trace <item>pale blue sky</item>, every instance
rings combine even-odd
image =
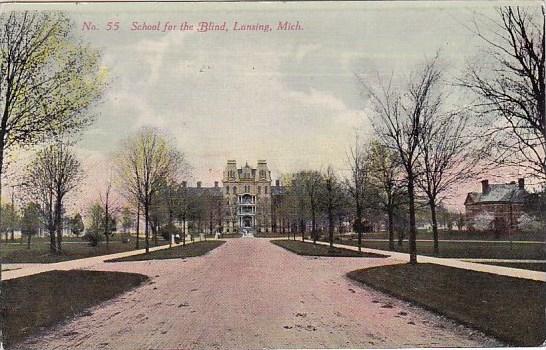
[[[440,51],[449,78],[460,73],[466,60],[477,58],[482,43],[464,25],[470,25],[472,18],[494,17],[498,2],[454,2],[250,3],[69,4],[45,5],[33,4],[34,8],[59,8],[67,11],[74,20],[77,35],[102,51],[103,63],[110,72],[111,82],[102,102],[96,109],[98,116],[95,123],[84,135],[78,147],[91,173],[90,178],[100,178],[99,168],[123,138],[143,125],[157,126],[171,133],[193,167],[193,178],[209,184],[220,179],[226,159],[254,164],[257,159],[267,159],[274,176],[305,167],[324,168],[330,164],[339,169],[345,168],[345,152],[353,141],[356,129],[360,129],[365,138],[371,134],[367,113],[369,107],[354,76],[359,74],[372,85],[377,74],[406,76],[416,64]],[[133,21],[172,23],[208,21],[234,23],[266,23],[274,25],[284,20],[301,23],[304,31],[257,33],[232,31],[203,33],[178,31],[170,33],[129,31]],[[120,21],[120,31],[108,32],[104,28],[109,20]],[[84,21],[92,21],[101,29],[97,31],[80,31]],[[526,3],[538,7],[539,1]],[[24,5],[5,5],[22,9]]]

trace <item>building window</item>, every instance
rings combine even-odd
[[[258,186],[257,189],[257,193],[260,194],[261,194],[261,186]]]
[[[268,194],[268,188],[266,185],[264,188],[264,193],[267,194]]]
[[[236,194],[237,192],[237,188],[235,185],[233,188],[233,194]]]
[[[229,194],[229,186],[227,186],[226,189],[226,194]]]

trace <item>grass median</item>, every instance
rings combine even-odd
[[[540,346],[546,337],[545,325],[546,283],[535,281],[460,269],[432,264],[403,264],[377,267],[349,272],[348,277],[404,300],[410,301],[487,333],[513,345],[522,346]]]
[[[147,276],[131,273],[79,270],[61,271],[56,270],[5,281],[2,286],[2,292],[5,296],[5,333],[8,346],[12,345],[46,328],[82,313],[86,309],[116,296],[139,285],[148,280]]]
[[[89,243],[79,238],[62,241],[62,253],[58,254],[51,253],[48,240],[42,239],[36,239],[28,250],[26,244],[12,243],[7,244],[3,242],[0,245],[0,255],[2,259],[2,263],[53,263],[97,256],[118,253],[135,250],[135,242],[124,243],[119,240],[111,240],[107,246],[105,242],[101,242],[96,246],[91,246]],[[157,245],[162,245],[169,244],[165,240],[160,239]],[[141,250],[144,246],[144,240],[140,239],[140,246]],[[155,246],[153,240],[150,240],[150,246]]]
[[[209,241],[202,241],[183,245],[179,245],[172,248],[164,249],[151,252],[147,254],[141,254],[114,259],[106,260],[106,262],[118,262],[141,261],[151,260],[172,259],[186,258],[200,256],[205,254],[220,246],[225,243],[225,241],[219,240],[211,240]]]
[[[485,242],[443,241],[439,243],[439,253],[438,257],[447,258],[473,258],[496,259],[524,259],[541,260],[546,259],[546,244],[542,243],[523,243],[495,242],[496,241]],[[427,241],[417,241],[417,253],[421,255],[434,256],[433,246],[433,242]],[[366,248],[385,250],[389,250],[389,241],[383,241],[363,240],[362,246]],[[395,251],[408,253],[408,242],[405,240],[401,246],[395,241]],[[357,246],[357,241],[353,239],[343,239],[342,244]]]
[[[272,243],[283,248],[299,255],[312,256],[341,257],[357,257],[380,258],[385,258],[389,256],[370,253],[360,252],[343,248],[335,247],[332,248],[326,245],[320,244],[314,244],[310,242],[304,242],[296,240],[271,240]]]

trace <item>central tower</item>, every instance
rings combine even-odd
[[[228,160],[223,174],[224,218],[224,226],[227,233],[242,233],[269,232],[271,229],[271,175],[265,160],[258,160],[256,168],[253,168],[246,163],[244,167],[238,168],[235,160]]]

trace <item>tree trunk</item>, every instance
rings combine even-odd
[[[436,257],[439,253],[439,247],[438,230],[437,219],[436,206],[433,200],[430,201],[430,205],[432,224],[433,236],[434,244],[434,248],[433,252]]]
[[[314,205],[312,205],[312,232],[313,244],[316,244],[317,239],[316,226],[316,215]]]
[[[138,251],[139,247],[139,242],[140,224],[140,202],[138,202],[137,205],[137,214],[136,231],[136,248]]]
[[[27,249],[30,249],[31,247],[31,236],[29,233],[27,236]]]
[[[55,233],[53,229],[52,230],[53,225],[52,224],[49,228],[50,244],[50,251],[51,253],[55,253],[56,251],[56,244]]]
[[[416,239],[416,230],[415,207],[415,202],[414,179],[413,172],[409,171],[408,174],[408,184],[409,206],[409,221],[410,225],[409,240],[409,246],[410,264],[417,264]]]
[[[12,187],[11,200],[11,215],[10,240],[13,242],[15,239],[14,235],[15,217],[14,200],[14,196],[13,191],[14,187]]]
[[[186,240],[186,219],[184,215],[183,219],[183,223],[182,236],[183,236],[182,238],[183,246],[185,246]]]
[[[149,206],[147,203],[144,205],[145,223],[145,253],[148,254],[149,252]]]
[[[105,205],[105,231],[106,245],[108,251],[109,249],[109,209],[108,204]],[[106,197],[106,202],[108,203],[108,194]]]
[[[389,243],[389,248],[390,250],[394,250],[394,229],[393,225],[394,215],[392,208],[388,210],[388,223]]]
[[[363,216],[362,212],[362,208],[360,204],[359,196],[357,196],[356,199],[356,209],[357,219],[356,217],[357,227],[358,247],[358,251],[361,252],[362,248],[362,235],[363,225],[362,216]]]
[[[334,241],[334,224],[333,213],[333,209],[330,207],[328,210],[329,231],[329,235],[330,247],[332,247],[333,249]]]
[[[302,234],[302,241],[305,242],[305,229],[304,220],[302,219],[300,219],[300,227]]]
[[[62,197],[58,194],[57,193],[55,215],[56,216],[55,225],[57,234],[56,241],[56,253],[59,254],[62,252],[62,226],[63,228],[62,221]]]
[[[6,108],[8,104],[5,104],[4,113],[0,136],[0,208],[2,204],[1,198],[2,190],[2,185],[3,165],[5,146],[4,142],[5,138],[7,115],[6,117],[7,110]],[[3,288],[2,275],[2,260],[0,255],[0,309],[4,311],[6,307],[5,298],[5,288]],[[3,312],[0,316],[0,345],[3,345],[5,337],[4,335],[4,331],[6,327],[6,318]],[[2,218],[1,214],[2,212],[0,209],[0,227],[1,227]]]
[[[209,234],[213,234],[213,220],[212,213],[209,218]]]
[[[56,251],[56,243],[55,234],[54,221],[53,200],[53,196],[50,192],[48,211],[48,219],[47,228],[49,233],[50,239],[50,252],[54,254]]]

